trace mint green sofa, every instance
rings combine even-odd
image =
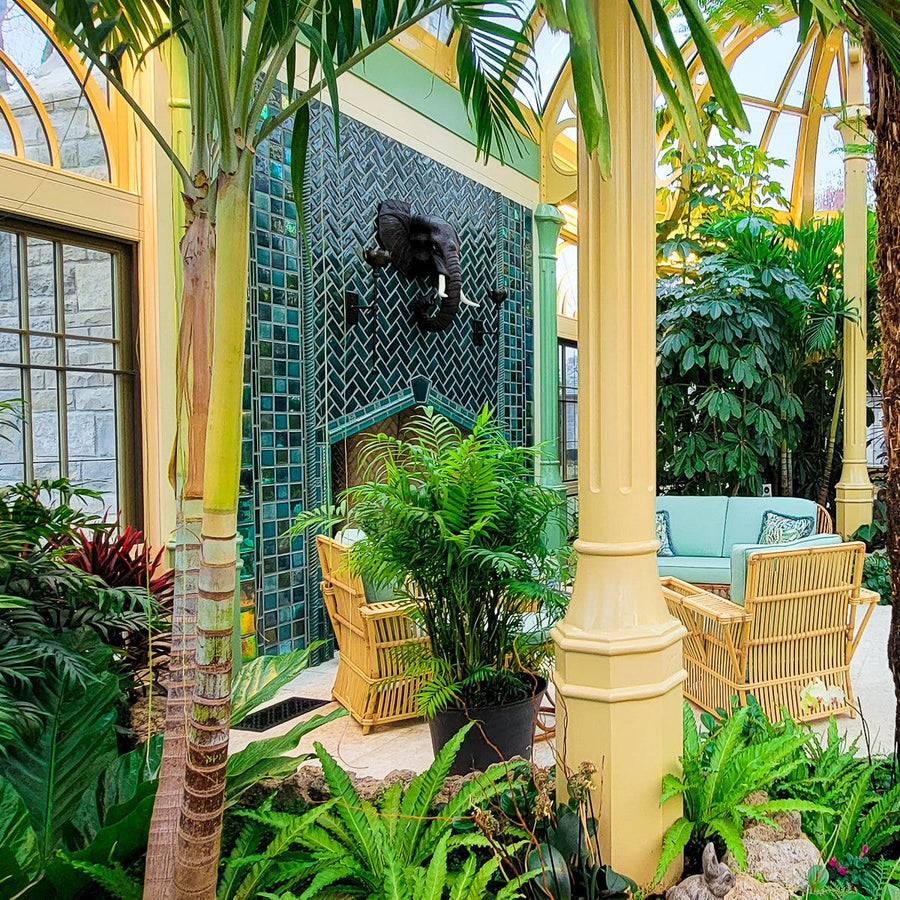
[[[831,533],[830,518],[814,501],[788,497],[766,497],[686,496],[668,495],[656,497],[656,510],[668,513],[673,556],[658,556],[659,576],[672,576],[692,584],[706,586],[742,605],[747,556],[755,549],[773,550],[773,545],[758,544],[764,514],[770,510],[793,517],[810,516],[814,524],[814,533],[808,537],[779,546],[791,549],[806,546],[821,546],[842,541],[840,537]]]

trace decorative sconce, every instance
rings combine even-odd
[[[508,297],[508,293],[506,289],[497,287],[492,289],[488,292],[488,297],[495,307],[496,327],[493,331],[486,329],[483,319],[474,319],[472,325],[472,340],[474,345],[478,347],[484,346],[485,340],[485,336],[498,336],[500,332],[499,321],[501,307]]]
[[[354,327],[358,325],[360,312],[373,312],[372,333],[372,358],[374,363],[376,357],[378,320],[377,316],[380,272],[390,261],[390,255],[385,251],[379,248],[366,248],[362,254],[363,260],[373,269],[373,288],[371,300],[368,304],[361,304],[359,295],[356,291],[346,290],[344,294],[344,305],[345,323],[347,327]]]

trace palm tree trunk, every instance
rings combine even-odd
[[[900,86],[898,76],[870,30],[866,29],[865,44],[869,73],[871,112],[871,127],[875,140],[876,177],[875,182],[877,225],[876,264],[878,276],[882,349],[882,392],[887,450],[887,479],[885,499],[887,510],[887,549],[890,562],[893,603],[888,643],[888,660],[893,676],[896,697],[895,742],[900,747],[900,467]],[[900,14],[894,15],[900,25]]]
[[[172,622],[172,649],[169,663],[164,741],[158,788],[148,838],[144,884],[144,900],[170,900],[174,893],[174,874],[178,828],[186,771],[186,726],[194,683],[198,578],[199,571],[203,465],[209,397],[211,316],[215,273],[215,234],[208,216],[201,214],[188,223],[181,246],[183,284],[178,355],[178,431],[170,475],[178,497],[177,508],[175,566],[176,578]]]
[[[174,879],[176,900],[214,900],[220,844],[229,735],[233,616],[236,568],[236,531],[241,451],[243,368],[247,294],[250,214],[249,194],[253,155],[246,150],[240,154],[237,172],[220,174],[216,188],[216,239],[215,296],[209,412],[206,435],[196,654],[196,678],[188,728],[186,776],[180,818]]]
[[[840,419],[843,395],[843,376],[840,376],[836,393],[823,472],[818,501],[819,506],[826,507],[830,489],[833,465],[835,453],[837,433]]]

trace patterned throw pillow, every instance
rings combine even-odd
[[[657,555],[663,557],[671,557],[675,555],[672,543],[669,515],[667,511],[664,510],[656,512],[655,519],[655,526],[656,538],[661,543]]]
[[[758,543],[767,545],[782,544],[798,540],[813,535],[815,524],[814,518],[809,516],[791,516],[769,510],[764,513]]]

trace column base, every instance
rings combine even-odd
[[[836,487],[836,529],[846,539],[850,537],[862,526],[871,524],[873,518],[874,488],[869,479],[867,467],[856,467],[848,474],[846,467]]]
[[[660,624],[593,633],[562,623],[552,631],[556,646],[554,682],[556,687],[558,768],[557,787],[560,801],[566,797],[565,769],[572,771],[585,760],[596,764],[594,811],[600,823],[599,835],[603,859],[617,871],[634,879],[644,891],[651,886],[661,849],[661,836],[680,813],[680,801],[676,798],[661,807],[659,802],[663,774],[678,771],[683,742],[682,686],[685,676],[682,660],[683,627],[674,618]],[[681,870],[677,860],[669,874],[673,877]]]

